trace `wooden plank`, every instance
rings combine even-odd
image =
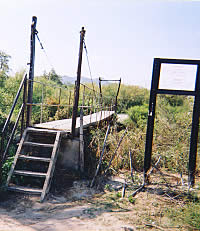
[[[51,159],[49,158],[45,158],[32,156],[22,155],[20,154],[18,158],[21,159],[23,159],[35,161],[50,162]]]
[[[53,175],[53,173],[55,168],[55,164],[57,159],[58,154],[58,150],[60,145],[61,140],[60,136],[61,132],[57,132],[56,138],[54,144],[53,150],[52,152],[51,159],[47,173],[47,174],[44,184],[43,189],[40,200],[42,202],[44,200],[45,196],[48,192],[50,188],[51,178]]]
[[[45,129],[35,128],[30,127],[26,129],[28,129],[28,132],[44,133],[52,133],[56,135],[57,133],[57,131],[55,130],[51,130],[47,129],[49,130]]]
[[[54,129],[58,131],[71,132],[71,126],[72,120],[70,119],[64,119],[62,120],[58,120],[35,125],[33,126],[37,128],[52,129],[50,130]],[[96,124],[100,122],[108,119],[112,117],[115,112],[113,111],[103,111],[95,113],[83,117],[83,128],[87,128],[88,127]],[[76,129],[79,129],[80,127],[80,117],[78,117],[76,121]]]
[[[49,148],[54,147],[54,144],[47,144],[43,143],[29,142],[24,142],[23,145],[35,146],[44,147],[51,147]]]
[[[13,186],[8,186],[7,189],[11,191],[26,193],[34,194],[38,195],[36,194],[40,194],[42,193],[42,189],[34,188],[27,187],[21,186],[11,185]]]
[[[41,177],[46,177],[47,174],[46,173],[36,172],[29,171],[23,170],[14,170],[13,174],[26,176]]]
[[[21,151],[27,132],[27,129],[25,129],[24,134],[23,132],[22,138],[20,142],[15,156],[14,161],[8,174],[7,183],[6,181],[6,186],[7,188],[9,184],[13,173],[15,167],[18,159],[18,157]]]

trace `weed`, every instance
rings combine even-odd
[[[133,204],[135,204],[136,200],[136,197],[135,199],[132,195],[128,197],[129,202]]]
[[[9,157],[4,164],[2,168],[2,174],[3,182],[5,182],[7,178],[7,175],[12,165],[14,159],[14,155],[13,157]]]
[[[168,209],[166,210],[167,214],[175,223],[180,224],[178,223],[183,223],[183,224],[191,226],[193,228],[199,229],[200,227],[200,203],[198,202],[188,202],[184,207],[177,209]]]
[[[104,188],[106,189],[104,190],[111,191],[111,188],[109,184],[106,184]]]
[[[117,198],[121,198],[121,192],[117,192],[116,195]]]

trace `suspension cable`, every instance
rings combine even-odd
[[[43,51],[46,57],[49,64],[54,71],[55,69],[52,64],[46,52],[46,50],[45,50],[43,45],[38,35],[38,31],[36,31],[36,36],[41,47],[41,48]]]
[[[93,91],[96,91],[94,89],[94,85],[92,75],[90,64],[89,60],[88,53],[85,41],[85,38],[83,42],[84,43],[84,47],[86,54],[87,62],[89,71],[92,84]]]

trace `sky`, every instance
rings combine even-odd
[[[41,49],[38,42],[36,42],[35,74],[40,75],[49,71],[53,67],[58,75],[76,76],[78,61],[80,34],[81,27],[84,26],[86,30],[85,40],[88,52],[89,61],[93,78],[117,79],[122,78],[122,83],[140,86],[150,88],[152,73],[153,61],[154,57],[165,58],[190,59],[200,59],[200,1],[184,0],[91,0],[0,0],[0,7],[1,11],[0,16],[0,49],[11,56],[10,65],[12,76],[16,72],[26,68],[30,58],[30,29],[32,21],[32,16],[37,16],[37,28],[39,37],[43,45],[47,55]],[[181,74],[181,77],[171,81],[171,85],[182,85],[184,89],[189,85],[193,86],[195,77],[194,67],[190,72],[187,67],[186,74]],[[83,57],[82,72],[82,76],[90,77],[85,53],[84,51]],[[182,69],[175,67],[174,73],[186,73]],[[168,81],[169,75],[162,74],[165,79],[164,83]]]

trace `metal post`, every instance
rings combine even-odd
[[[26,127],[30,126],[31,122],[32,105],[29,104],[32,104],[33,88],[34,71],[35,55],[35,36],[37,32],[36,27],[37,19],[38,18],[34,16],[32,17],[31,34],[31,45],[30,62],[29,78],[28,87],[28,97],[27,101],[29,105],[28,104],[27,111],[27,116]]]
[[[153,139],[154,123],[155,115],[156,103],[157,91],[159,82],[160,72],[161,65],[159,59],[154,59],[154,64],[153,69],[152,80],[150,96],[149,103],[149,110],[147,126],[146,141],[145,149],[144,166],[144,181],[146,181],[148,169],[149,171],[151,164],[152,147]]]
[[[58,113],[58,119],[60,115],[60,110],[61,96],[61,88],[59,88],[59,100],[57,109]]]
[[[27,93],[27,74],[24,81],[24,85],[23,98],[23,103],[24,105],[22,113],[21,126],[21,133],[20,138],[21,140],[24,129],[24,120],[26,107]]]
[[[190,186],[193,186],[195,182],[196,161],[197,153],[197,147],[198,137],[199,125],[200,107],[200,65],[198,65],[197,72],[196,81],[195,92],[196,92],[193,109],[193,113],[192,126],[190,142],[189,164],[189,166],[188,181]]]
[[[102,109],[103,105],[102,107],[103,103],[102,92],[101,83],[101,79],[99,76],[99,83],[100,97],[101,110],[100,121],[102,117]]]
[[[82,106],[80,114],[80,170],[83,174],[84,170],[84,141],[83,126],[83,118],[84,114],[83,109],[85,98],[85,87],[84,85],[83,93]]]
[[[78,107],[79,95],[80,84],[81,74],[82,58],[83,49],[83,45],[85,33],[84,27],[82,27],[82,29],[80,33],[80,40],[79,57],[78,63],[77,76],[77,83],[75,87],[76,91],[75,90],[75,95],[73,108],[72,117],[72,125],[71,132],[73,137],[75,134],[76,120]]]
[[[100,77],[99,78],[99,85],[100,95],[102,99],[102,92],[101,81],[102,81]]]
[[[121,78],[120,78],[117,92],[115,102],[115,107],[114,108],[116,114],[117,108],[117,100],[120,88],[121,84]]]
[[[70,109],[71,105],[70,107],[71,101],[71,89],[69,92],[69,97],[68,106],[69,104],[68,109],[68,113],[67,118],[71,117],[70,116]]]
[[[90,110],[90,124],[92,120],[91,119],[93,119],[91,118],[92,117],[92,113],[93,113],[93,96],[92,95],[91,110]],[[88,103],[88,112],[89,112],[89,103]],[[90,94],[91,95],[91,94]],[[90,102],[90,101],[89,101]]]
[[[44,96],[44,86],[42,83],[42,93],[41,106],[41,110],[40,123],[44,122],[43,121],[43,110]]]

